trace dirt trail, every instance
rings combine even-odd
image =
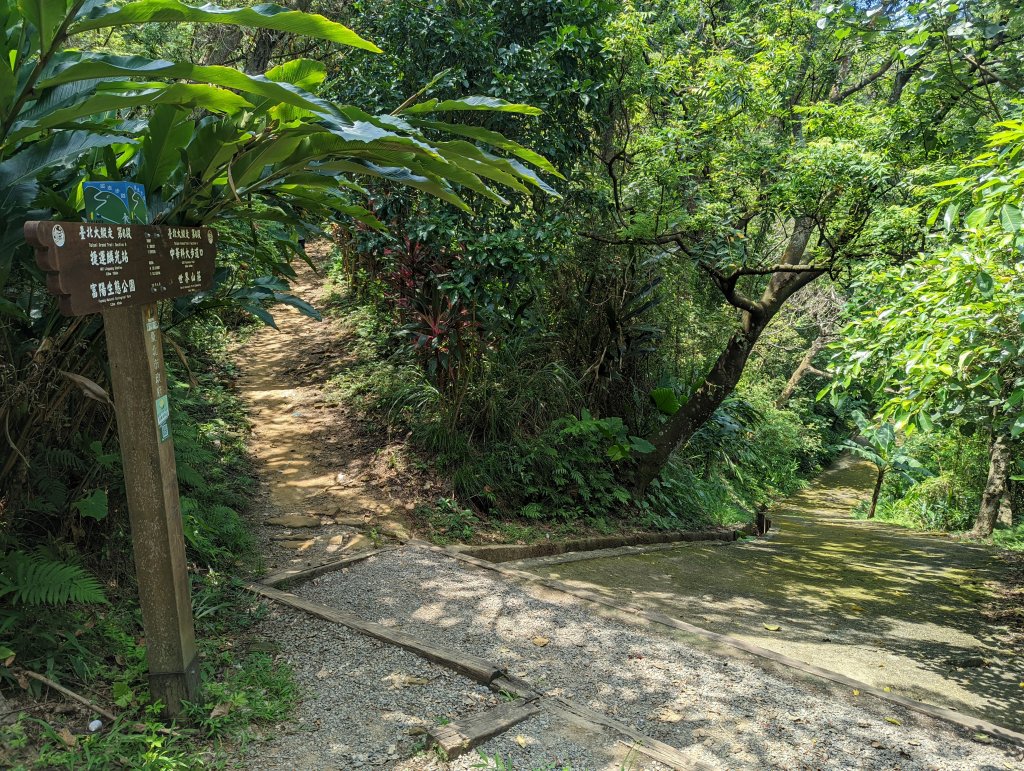
[[[1024,651],[1008,628],[988,622],[982,613],[1008,567],[996,549],[850,517],[851,510],[870,494],[875,471],[868,463],[845,458],[804,491],[779,504],[771,514],[778,529],[766,539],[731,545],[689,544],[668,551],[554,565],[533,572],[589,586],[717,632],[729,634],[792,657],[925,702],[951,707],[1017,730],[1024,728]]]
[[[354,414],[324,398],[325,382],[350,361],[350,332],[335,318],[319,322],[281,304],[272,309],[278,329],[264,327],[240,348],[237,357],[241,375],[236,385],[248,406],[254,429],[250,445],[265,491],[264,504],[255,514],[267,572],[314,564],[367,548],[387,538],[406,539],[409,535],[403,515],[415,501],[395,480],[387,468],[401,448],[379,443],[366,435]],[[293,293],[319,306],[325,298],[324,278],[305,266],[293,286]],[[327,247],[321,243],[308,248],[314,262],[325,259]]]

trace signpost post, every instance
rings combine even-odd
[[[25,238],[36,250],[36,262],[47,274],[47,289],[57,297],[61,311],[69,317],[97,312],[103,316],[126,487],[136,569],[145,634],[152,697],[163,702],[167,716],[180,715],[183,700],[195,700],[199,691],[199,675],[173,444],[169,422],[169,402],[156,302],[196,292],[212,286],[217,233],[209,228],[70,222],[36,221],[25,223]]]

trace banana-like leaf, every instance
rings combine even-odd
[[[506,199],[499,195],[485,184],[476,174],[449,160],[439,161],[432,159],[420,158],[410,165],[412,171],[430,173],[461,185],[494,201],[504,205],[508,203]],[[520,186],[523,192],[528,192],[525,187],[511,179],[510,187]]]
[[[135,175],[135,181],[142,185],[148,191],[162,188],[180,162],[180,151],[187,143],[195,128],[194,122],[188,119],[188,112],[176,106],[161,105],[153,113],[149,121],[149,129],[139,148],[139,165]]]
[[[379,231],[385,231],[386,227],[374,214],[364,207],[351,204],[339,196],[326,189],[317,190],[307,186],[288,184],[280,184],[272,188],[274,193],[285,195],[303,208],[311,208],[320,207],[326,210],[341,213],[362,222]]]
[[[132,90],[128,93],[98,92],[73,105],[33,119],[15,122],[7,141],[15,141],[45,129],[60,127],[87,116],[147,106],[170,105],[192,108],[201,108],[211,112],[232,113],[251,106],[244,98],[225,89],[203,84],[173,83],[168,85],[160,83],[148,84],[124,83],[119,85]],[[140,90],[133,90],[142,85],[148,86]],[[106,83],[105,88],[112,88],[112,84]]]
[[[277,82],[287,82],[307,91],[311,92],[318,88],[326,78],[327,70],[325,65],[321,61],[303,58],[298,58],[286,62],[272,68],[264,74],[267,79]]]
[[[251,7],[235,8],[223,8],[215,5],[191,6],[177,0],[138,0],[121,6],[102,5],[71,26],[71,34],[96,29],[153,22],[225,24],[278,31],[320,39],[377,53],[382,51],[347,27],[320,15],[291,10],[272,4],[262,4]]]
[[[435,175],[416,174],[407,167],[383,167],[369,161],[351,160],[334,160],[321,163],[314,167],[319,169],[366,175],[385,179],[421,190],[437,197],[470,214],[472,210],[460,197],[453,193],[446,183]]]
[[[506,151],[546,172],[562,179],[566,179],[548,160],[541,155],[505,137],[500,133],[476,126],[440,122],[422,119],[413,119],[408,122],[414,127],[431,129],[455,135],[463,136],[483,142],[495,148]]]
[[[233,123],[216,119],[211,116],[200,121],[192,138],[185,150],[190,175],[205,184],[223,173],[224,164],[235,152],[237,147],[247,139],[246,135]]]
[[[30,205],[40,190],[39,179],[55,169],[75,160],[87,151],[116,144],[133,142],[128,137],[112,135],[99,135],[83,131],[58,132],[49,139],[32,144],[0,164],[0,211],[7,214]]]
[[[39,51],[48,51],[54,39],[54,35],[61,24],[67,16],[68,8],[66,0],[19,0],[18,7],[24,16],[36,30],[39,37]]]
[[[46,88],[73,81],[87,79],[136,77],[180,79],[228,88],[266,98],[276,103],[290,104],[320,115],[329,116],[338,114],[333,105],[289,83],[270,80],[263,76],[251,76],[230,67],[155,60],[139,56],[122,56],[74,52],[65,56],[49,69],[38,88]]]
[[[335,174],[318,174],[312,171],[308,171],[288,175],[281,180],[281,184],[288,184],[303,185],[311,187],[323,187],[327,189],[348,189],[367,197],[371,194],[365,187]]]
[[[487,153],[471,143],[461,140],[436,143],[437,148],[446,159],[475,174],[489,179],[512,188],[523,194],[529,194],[529,190],[520,181],[522,175],[512,167],[509,161]]]
[[[440,101],[436,99],[430,99],[404,109],[400,114],[405,115],[419,115],[437,112],[460,111],[479,111],[506,112],[530,115],[539,115],[544,112],[540,109],[529,105],[512,103],[499,98],[480,96],[472,96],[461,99],[455,99]]]
[[[294,152],[302,140],[297,137],[276,137],[260,142],[254,146],[245,150],[231,165],[232,182],[240,194],[247,192],[247,188],[260,180],[265,169],[286,159]]]

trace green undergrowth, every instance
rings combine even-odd
[[[628,485],[628,467],[635,440],[620,417],[590,415],[586,398],[573,374],[554,356],[555,344],[538,333],[507,339],[500,347],[479,351],[457,382],[441,389],[396,333],[393,320],[372,297],[359,302],[347,296],[345,283],[336,283],[327,311],[346,321],[348,357],[328,383],[328,398],[359,410],[370,422],[371,430],[407,436],[410,449],[449,481],[454,494],[419,505],[415,513],[419,525],[438,543],[505,541],[523,542],[640,530],[696,529],[750,522],[756,509],[796,490],[827,461],[838,438],[825,418],[815,419],[813,405],[800,404],[808,418],[774,406],[773,397],[781,383],[747,386],[729,400],[678,456],[641,503],[636,501]]]
[[[129,769],[185,769],[223,766],[230,752],[260,733],[261,727],[285,719],[294,705],[295,687],[290,671],[265,652],[249,649],[250,630],[259,617],[258,605],[226,576],[260,571],[259,556],[244,516],[255,489],[246,450],[247,420],[240,397],[229,387],[235,374],[228,350],[229,336],[224,327],[214,322],[198,324],[175,335],[179,347],[166,346],[172,425],[203,684],[203,695],[176,724],[167,726],[149,703],[144,637],[136,592],[120,460],[114,440],[91,451],[104,462],[93,480],[92,507],[78,510],[78,525],[63,542],[52,535],[42,545],[25,540],[23,549],[63,558],[97,579],[102,602],[52,604],[43,611],[15,603],[2,610],[14,659],[0,669],[0,682],[9,695],[30,689],[28,708],[14,724],[0,729],[0,768]],[[41,673],[119,714],[117,722],[91,734],[87,727],[93,716],[84,711],[55,714],[50,708],[61,702],[38,683],[19,674],[21,668]]]
[[[915,530],[951,533],[964,533],[972,528],[980,505],[988,471],[988,437],[981,433],[966,435],[957,430],[938,430],[928,433],[916,433],[906,438],[905,451],[922,462],[923,471],[912,479],[895,474],[888,475],[883,486],[875,517],[879,521]],[[1019,522],[1014,526],[997,525],[991,537],[991,542],[999,547],[1014,550],[1024,550],[1024,523]],[[854,517],[867,517],[868,507],[865,502],[854,511]]]
[[[98,613],[80,616],[68,630],[82,649],[92,651],[87,684],[67,684],[115,712],[119,720],[91,733],[86,726],[96,716],[81,708],[57,716],[31,707],[12,725],[0,728],[0,767],[15,769],[182,769],[226,767],[230,754],[260,736],[262,729],[287,718],[295,704],[296,690],[291,671],[252,640],[251,629],[261,616],[258,602],[228,579],[212,571],[193,578],[193,598],[203,686],[201,698],[187,707],[184,717],[169,725],[160,719],[158,708],[150,704],[144,647],[138,610],[127,598]],[[38,682],[28,681],[32,690],[41,691]]]

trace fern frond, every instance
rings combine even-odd
[[[28,553],[14,549],[0,556],[0,591],[11,605],[63,605],[70,602],[93,603],[106,603],[106,598],[99,582],[81,567],[47,557],[39,553]]]

